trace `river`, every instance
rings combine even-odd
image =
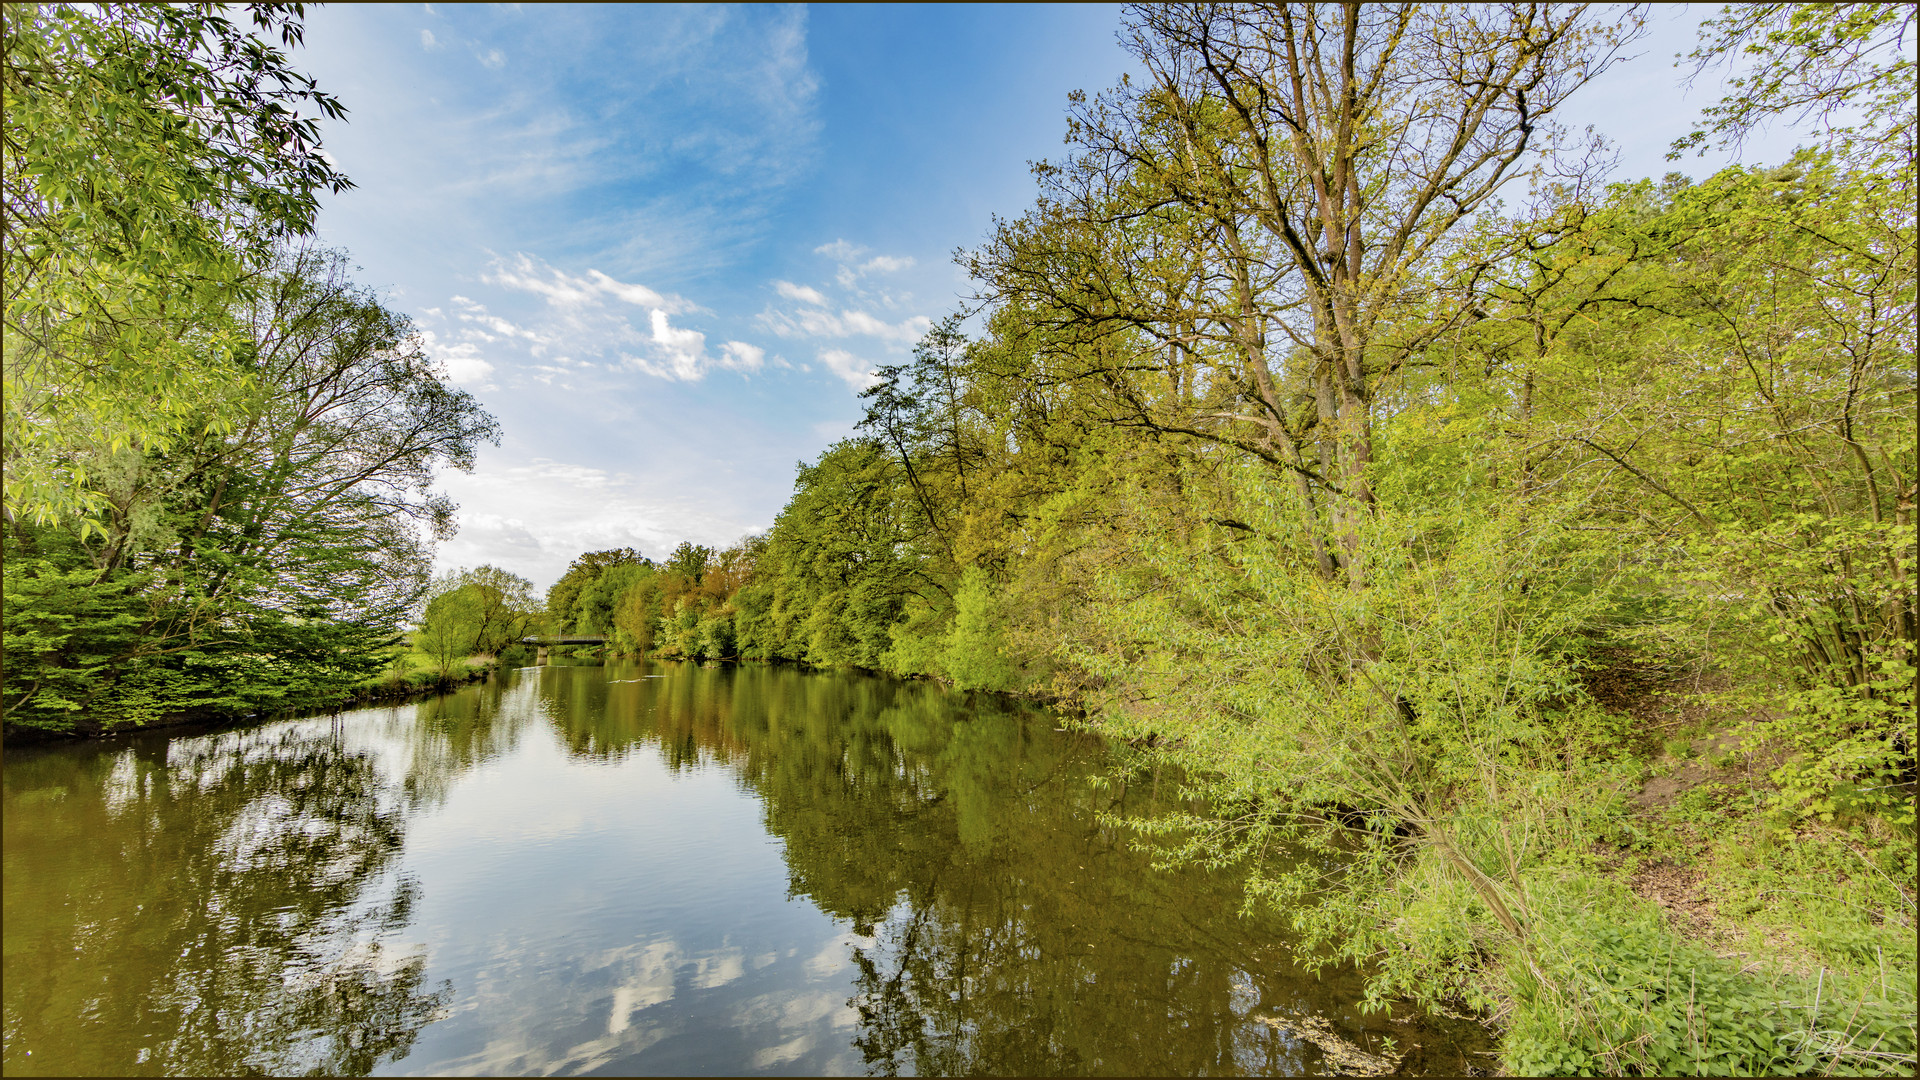
[[[199,734],[153,732],[90,743],[8,750],[4,771],[4,1072],[28,1074],[1322,1074],[1338,1071],[1341,1053],[1402,1054],[1402,1072],[1456,1074],[1491,1063],[1477,1025],[1403,1013],[1361,1015],[1355,974],[1304,975],[1292,963],[1283,919],[1242,913],[1240,885],[1229,873],[1155,871],[1116,818],[1168,808],[1173,783],[1147,776],[1096,787],[1112,767],[1102,743],[1036,708],[913,682],[767,666],[637,663],[527,668],[428,702]]]

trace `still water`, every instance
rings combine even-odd
[[[430,702],[195,736],[154,735],[7,753],[4,774],[4,1069],[7,1074],[837,1074],[1332,1073],[1336,1063],[1285,1021],[1318,1016],[1355,1048],[1406,1050],[1402,1071],[1458,1073],[1483,1059],[1472,1026],[1356,1012],[1357,978],[1304,976],[1292,966],[1281,921],[1240,915],[1240,887],[1229,875],[1158,873],[1107,816],[1153,812],[1172,791],[1149,777],[1096,789],[1111,765],[1097,739],[1057,730],[1049,713],[924,684],[769,667],[641,664],[529,668]]]

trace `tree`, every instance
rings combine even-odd
[[[1658,583],[1647,587],[1676,617],[1639,630],[1671,654],[1695,657],[1737,677],[1742,710],[1775,717],[1767,732],[1799,756],[1775,776],[1789,799],[1824,799],[1840,785],[1883,791],[1871,804],[1905,804],[1888,785],[1911,757],[1916,619],[1913,595],[1915,444],[1914,232],[1910,184],[1841,168],[1835,154],[1807,149],[1778,169],[1729,169],[1701,184],[1619,185],[1516,276],[1553,285],[1530,293],[1490,276],[1487,325],[1554,325],[1528,376],[1534,413],[1514,429],[1533,485],[1583,491],[1591,528],[1602,529]]]
[[[651,566],[652,562],[631,547],[584,553],[575,559],[566,572],[548,591],[546,601],[548,614],[559,632],[589,632],[603,628],[603,623],[591,619],[583,626],[578,606],[583,597],[610,567],[627,564]]]
[[[683,541],[675,548],[661,568],[664,572],[678,575],[692,585],[699,585],[714,554],[712,548]]]
[[[413,640],[414,648],[433,659],[442,682],[449,679],[455,666],[478,649],[485,619],[485,597],[477,586],[449,583],[450,587],[429,601]]]
[[[453,579],[459,587],[471,591],[478,613],[478,625],[475,635],[475,651],[496,655],[529,634],[542,609],[534,599],[531,581],[488,564],[475,569],[456,572]]]
[[[1117,392],[1123,421],[1255,454],[1291,478],[1314,525],[1312,538],[1331,525],[1339,546],[1313,540],[1320,569],[1361,581],[1353,519],[1373,504],[1374,402],[1380,390],[1447,318],[1396,322],[1423,293],[1417,284],[1462,226],[1505,185],[1562,150],[1550,116],[1570,94],[1601,72],[1639,27],[1635,14],[1609,24],[1585,12],[1530,4],[1394,8],[1353,4],[1145,6],[1130,9],[1125,41],[1151,78],[1077,107],[1068,134],[1080,151],[1067,165],[1039,168],[1045,196],[1034,214],[1002,230],[970,266],[995,297],[1079,329],[1098,377]]]
[[[1775,120],[1817,121],[1828,145],[1845,153],[1864,149],[1867,160],[1885,153],[1904,157],[1909,169],[1914,161],[1915,62],[1907,51],[1914,20],[1913,6],[1899,3],[1753,3],[1723,8],[1720,16],[1702,23],[1700,44],[1689,57],[1695,64],[1691,81],[1716,66],[1745,65],[1729,82],[1729,95],[1703,110],[1703,125],[1675,143],[1669,157],[1678,159],[1686,149],[1703,148],[1710,139],[1736,148],[1758,127]]]
[[[339,102],[293,68],[282,48],[302,40],[301,5],[261,3],[248,6],[254,31],[244,29],[219,5],[23,4],[5,7],[4,238],[5,514],[45,524],[78,516],[84,532],[102,501],[90,463],[70,456],[74,444],[160,452],[197,433],[230,430],[236,419],[220,408],[232,384],[245,381],[244,340],[221,314],[282,239],[310,231],[320,191],[343,191],[351,185],[319,151],[318,121],[346,114]]]
[[[358,681],[418,602],[429,566],[426,536],[449,531],[452,506],[429,491],[438,466],[468,467],[477,442],[494,437],[495,423],[468,394],[447,384],[405,320],[346,279],[342,256],[294,249],[227,316],[244,334],[247,379],[208,407],[240,421],[231,431],[202,428],[163,451],[76,441],[69,457],[90,467],[99,507],[87,521],[15,519],[7,526],[9,603],[25,619],[52,618],[57,598],[91,597],[64,631],[45,624],[7,666],[7,722],[65,726],[80,714],[102,723],[204,709],[246,711],[331,703]],[[51,679],[69,688],[51,698],[32,688]]]
[[[757,566],[772,586],[766,629],[754,635],[772,654],[823,666],[844,664],[876,669],[890,644],[890,633],[908,595],[938,587],[925,573],[922,556],[905,526],[914,498],[901,479],[898,463],[872,438],[843,440],[823,453],[815,464],[800,467],[794,496],[777,519]]]
[[[620,594],[613,616],[613,628],[624,650],[645,657],[654,650],[659,621],[658,592],[652,574],[647,574],[634,581]]]

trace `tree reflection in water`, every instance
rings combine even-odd
[[[511,752],[518,744],[532,718],[525,709],[502,706],[514,681],[511,677],[422,701],[409,708],[387,710],[382,732],[385,744],[406,748],[405,765],[397,769],[410,807],[433,806],[444,803],[455,781],[473,768]]]
[[[522,672],[413,708],[362,712],[338,728],[322,718],[205,737],[14,752],[5,768],[5,1072],[360,1074],[407,1064],[442,1071],[859,1070],[880,1074],[1324,1072],[1320,1050],[1261,1019],[1314,1014],[1369,1050],[1385,1036],[1427,1044],[1410,1071],[1460,1071],[1458,1035],[1359,1017],[1354,977],[1305,978],[1287,961],[1287,933],[1271,918],[1240,917],[1240,884],[1231,874],[1159,873],[1111,818],[1155,809],[1153,782],[1100,791],[1087,781],[1109,765],[1098,741],[1057,731],[1047,713],[925,684],[776,668],[647,664]],[[466,880],[499,850],[470,833],[418,827],[410,863],[436,883],[431,927],[411,926],[420,893],[399,867],[409,819],[442,814],[483,830],[528,821],[531,833],[508,833],[502,873],[538,862],[552,878],[537,925],[498,907],[499,879]],[[463,996],[453,1017],[452,983],[426,986],[426,956],[390,943],[431,939]],[[764,840],[754,814],[782,851],[745,876],[724,874]],[[748,893],[708,896],[715,880],[753,882]],[[477,797],[458,782],[495,759]],[[686,815],[732,815],[710,832]],[[675,836],[725,838],[689,847]]]
[[[17,827],[11,814],[5,827],[5,1068],[10,1075],[34,1073],[33,1045],[65,1044],[60,1070],[93,1074],[361,1074],[406,1055],[420,1028],[438,1014],[450,991],[423,988],[424,956],[383,947],[379,936],[407,925],[417,895],[413,883],[390,872],[403,841],[401,809],[370,758],[342,748],[325,720],[224,735],[14,755],[6,770],[7,804],[43,803]]]
[[[847,921],[868,944],[855,948],[857,1047],[872,1073],[1304,1072],[1320,1064],[1320,1052],[1257,1019],[1263,1015],[1326,1014],[1355,1042],[1376,1044],[1389,1030],[1405,1042],[1409,1029],[1364,1022],[1352,1008],[1358,986],[1303,977],[1286,958],[1286,933],[1275,919],[1242,917],[1239,881],[1228,874],[1155,872],[1129,833],[1101,824],[1101,815],[1152,810],[1153,785],[1101,794],[1087,780],[1106,766],[1097,740],[1055,732],[1050,714],[991,698],[951,694],[929,684],[811,675],[783,667],[610,669],[607,680],[550,675],[541,687],[557,734],[574,754],[603,760],[651,750],[675,768],[727,762],[763,801],[767,830],[784,841],[790,892]],[[673,670],[671,679],[645,681],[637,672]]]

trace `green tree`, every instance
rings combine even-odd
[[[1363,581],[1354,522],[1372,506],[1377,398],[1445,320],[1406,319],[1425,294],[1418,284],[1461,230],[1504,186],[1559,151],[1551,116],[1568,96],[1607,68],[1618,48],[1639,32],[1632,12],[1609,22],[1585,8],[1492,7],[1465,17],[1453,8],[1346,5],[1131,7],[1122,39],[1150,76],[1075,108],[1068,135],[1077,152],[1066,165],[1041,167],[1042,202],[1027,218],[1004,225],[969,267],[1000,302],[1033,310],[1081,342],[1070,354],[1083,379],[1108,391],[1114,420],[1255,455],[1294,483],[1321,571]]]
[[[444,583],[450,586],[429,600],[413,638],[413,647],[433,660],[441,681],[450,679],[455,667],[478,650],[485,625],[486,596],[478,586],[449,580]]]
[[[1713,141],[1737,147],[1754,129],[1771,121],[1816,122],[1826,145],[1868,160],[1889,154],[1914,162],[1915,62],[1909,50],[1915,10],[1908,4],[1851,2],[1814,4],[1758,3],[1730,6],[1702,24],[1700,45],[1691,53],[1694,80],[1714,67],[1736,66],[1727,97],[1703,110],[1703,125],[1675,143],[1669,158]]]
[[[318,122],[345,114],[341,104],[294,68],[283,49],[302,39],[300,5],[251,4],[251,32],[218,5],[27,4],[5,7],[4,122],[4,386],[6,515],[45,524],[78,516],[83,532],[102,501],[90,463],[71,455],[75,444],[159,452],[201,432],[231,430],[238,420],[219,406],[244,379],[244,341],[222,313],[280,239],[310,231],[321,193],[351,186],[319,151]]]
[[[109,724],[198,711],[251,712],[332,704],[378,664],[378,653],[419,601],[429,561],[422,531],[446,535],[452,505],[427,493],[438,466],[467,467],[477,442],[494,436],[495,423],[424,355],[407,322],[347,281],[341,256],[294,250],[229,315],[245,332],[248,379],[217,405],[244,422],[230,431],[201,430],[165,449],[76,445],[75,458],[91,462],[99,504],[92,517],[44,523],[21,517],[8,524],[8,599],[22,626],[64,610],[78,622],[35,630],[5,674],[9,725]],[[91,616],[61,606],[85,594]],[[31,686],[66,685],[56,699]]]
[[[1004,691],[1020,688],[1019,672],[1007,658],[995,591],[989,577],[978,568],[970,567],[963,574],[956,594],[953,625],[946,643],[943,667],[954,686],[962,690],[981,689]]]
[[[548,614],[559,633],[595,633],[606,629],[611,613],[612,596],[589,597],[591,590],[609,568],[627,564],[651,566],[651,561],[630,547],[585,553],[575,559],[566,572],[548,591],[546,601]],[[579,608],[584,597],[593,605],[585,613]]]
[[[664,572],[678,575],[693,585],[699,585],[714,554],[713,549],[684,540],[675,548],[661,568]]]
[[[622,650],[645,657],[654,650],[660,623],[659,592],[651,573],[636,577],[620,594],[613,616],[614,630]]]

